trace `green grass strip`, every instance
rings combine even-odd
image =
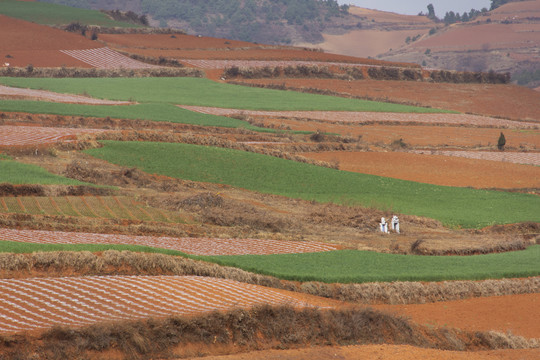
[[[138,120],[160,121],[187,124],[206,126],[227,127],[236,128],[241,127],[258,131],[265,130],[251,125],[247,122],[231,118],[210,115],[192,112],[170,104],[161,104],[151,103],[132,105],[113,106],[101,105],[68,104],[39,101],[13,100],[0,100],[0,110],[8,112],[23,112],[37,114],[50,114],[68,116],[97,117],[103,118],[108,117],[112,118]]]
[[[523,251],[471,256],[425,256],[388,254],[365,251],[347,250],[317,253],[269,255],[218,256],[196,256],[183,253],[179,251],[133,245],[65,244],[40,244],[6,241],[0,240],[0,253],[23,253],[65,251],[82,251],[99,252],[110,250],[165,254],[216,263],[220,265],[236,267],[247,271],[295,281],[319,281],[329,283],[355,283],[370,282],[417,281],[476,280],[536,276],[540,275],[540,245],[534,245]]]
[[[29,164],[20,163],[12,160],[0,160],[0,183],[8,183],[17,185],[24,184],[58,185],[83,185],[96,186],[92,184],[81,182],[76,180],[67,178],[50,173],[41,167]]]
[[[428,217],[440,220],[447,225],[471,228],[478,228],[494,224],[514,223],[528,221],[540,221],[540,198],[534,195],[432,185],[371,175],[335,170],[242,151],[183,144],[140,142],[126,142],[104,141],[104,148],[86,150],[88,154],[119,165],[138,168],[148,173],[195,181],[226,184],[241,188],[300,199],[371,206],[401,213]]]
[[[111,19],[104,14],[96,10],[91,10],[83,9],[67,6],[34,1],[30,2],[11,0],[0,0],[0,14],[40,24],[49,25],[64,25],[73,22],[77,22],[87,25],[96,25],[110,27],[139,27],[137,25],[116,21]]]
[[[108,250],[127,251],[149,253],[158,253],[168,255],[179,256],[193,258],[194,257],[179,251],[164,249],[135,245],[122,245],[100,244],[42,244],[19,242],[0,240],[0,253],[15,253],[19,254],[39,252],[72,251],[78,252],[81,251],[100,252]]]
[[[347,250],[318,253],[271,255],[217,256],[200,258],[207,261],[215,262],[221,265],[237,267],[247,271],[273,276],[283,279],[297,281],[319,281],[329,283],[346,283],[410,281],[476,280],[502,278],[526,277],[540,275],[540,245],[534,245],[523,251],[471,256],[425,256],[389,254],[365,251]]]
[[[0,84],[19,87],[37,89],[44,89],[61,93],[84,94],[103,99],[158,103],[204,106],[257,110],[311,110],[387,112],[414,113],[435,113],[448,112],[442,110],[379,102],[303,93],[298,92],[256,88],[220,83],[206,79],[196,78],[94,78],[69,79],[61,78],[18,78],[0,77]]]

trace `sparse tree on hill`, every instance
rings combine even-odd
[[[427,17],[431,19],[435,20],[436,18],[435,12],[433,4],[430,3],[427,7],[428,11],[428,13]]]

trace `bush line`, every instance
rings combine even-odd
[[[123,68],[113,69],[81,68],[62,67],[46,68],[41,68],[30,66],[24,67],[4,67],[0,68],[0,76],[7,77],[42,78],[99,78],[122,77],[195,77],[204,77],[204,72],[200,70],[192,68],[164,67],[149,69],[127,69]]]
[[[349,80],[359,80],[363,79],[382,80],[417,81],[423,81],[441,83],[469,83],[492,84],[505,84],[509,83],[511,79],[509,73],[481,72],[465,72],[442,70],[425,71],[417,69],[387,66],[340,66],[338,71],[334,70],[327,66],[315,65],[298,65],[294,66],[288,66],[242,67],[234,66],[225,68],[223,75],[226,78],[242,78],[247,79],[270,78],[277,78],[281,77],[290,78],[315,78]]]
[[[57,326],[38,335],[26,333],[0,337],[0,351],[10,358],[25,359],[45,358],[49,359],[88,358],[89,354],[105,354],[109,350],[126,359],[140,359],[180,357],[192,357],[194,349],[203,347],[206,352],[245,352],[275,348],[286,349],[315,346],[388,343],[455,351],[530,348],[537,346],[537,342],[518,336],[493,332],[470,332],[445,328],[430,328],[411,323],[402,317],[369,309],[320,310],[307,308],[297,309],[290,306],[275,306],[262,305],[247,309],[236,309],[225,312],[215,312],[195,317],[185,317],[175,316],[163,319],[151,319],[97,324],[78,328],[73,328]]]

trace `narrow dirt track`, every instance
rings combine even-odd
[[[195,255],[241,255],[254,254],[259,255],[332,251],[341,248],[336,245],[313,242],[288,241],[255,239],[225,239],[203,238],[180,238],[145,236],[134,236],[114,234],[97,234],[51,231],[0,229],[0,240],[32,243],[51,244],[121,244],[147,246],[184,252]]]
[[[182,108],[192,111],[207,114],[223,116],[246,115],[251,116],[279,118],[277,117],[305,119],[342,123],[371,123],[375,122],[404,123],[448,124],[457,125],[494,126],[515,129],[524,129],[537,128],[539,124],[524,122],[520,122],[466,114],[451,114],[439,113],[427,114],[405,113],[334,111],[263,111],[219,108],[211,107],[179,105]]]
[[[411,152],[419,154],[441,155],[446,156],[461,157],[471,159],[487,160],[494,161],[533,165],[540,166],[540,153],[536,152],[525,153],[523,152],[500,152],[478,151],[435,151],[417,150]],[[540,178],[536,180],[540,186]]]
[[[340,347],[320,347],[303,349],[283,350],[272,350],[230,355],[204,357],[205,360],[249,360],[253,359],[266,360],[344,360],[348,359],[353,360],[417,360],[421,359],[444,360],[521,360],[536,359],[540,358],[540,349],[522,350],[504,350],[469,352],[462,352],[419,348],[407,345],[390,345],[380,344],[378,345],[364,345]],[[191,360],[200,359],[201,358],[190,358]]]
[[[0,333],[9,333],[50,328],[56,325],[71,326],[82,326],[100,322],[120,320],[130,320],[179,315],[189,316],[218,310],[222,311],[240,307],[245,308],[260,304],[281,305],[289,305],[297,307],[320,307],[324,302],[313,297],[312,303],[307,296],[281,290],[275,290],[265,287],[237,282],[232,280],[192,276],[106,276],[86,277],[18,279],[0,280]],[[328,301],[325,306],[329,307],[332,302]]]
[[[11,96],[24,98],[45,100],[54,102],[99,105],[125,105],[132,104],[132,102],[124,101],[116,101],[93,98],[87,96],[67,94],[58,93],[50,91],[10,87],[8,86],[0,85],[0,96]]]

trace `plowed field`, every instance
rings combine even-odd
[[[145,236],[134,236],[114,234],[97,234],[24,230],[0,229],[0,240],[48,244],[122,244],[148,246],[152,247],[175,250],[196,255],[241,255],[252,254],[263,255],[267,254],[300,253],[330,251],[340,249],[337,245],[313,242],[287,241],[255,239],[223,239],[201,238],[180,238]]]
[[[299,296],[295,293],[223,279],[189,276],[112,276],[107,277],[38,278],[30,279],[14,279],[0,280],[0,333],[6,333],[49,328],[56,325],[69,326],[80,326],[109,321],[143,319],[153,317],[165,317],[175,315],[192,315],[219,310],[227,310],[238,307],[249,307],[264,303],[273,305],[286,304],[298,307],[329,305],[332,301],[326,301],[303,295]]]
[[[441,147],[455,147],[494,147],[500,134],[501,130],[492,128],[475,128],[465,127],[418,125],[414,126],[396,125],[388,126],[376,124],[359,126],[347,124],[337,124],[289,119],[279,119],[265,118],[263,123],[273,125],[277,127],[287,127],[291,130],[334,133],[356,137],[361,136],[363,141],[371,143],[381,143],[389,144],[400,138],[406,143],[412,146]],[[503,131],[506,137],[506,146],[518,149],[523,146],[528,149],[540,148],[540,130],[525,130],[513,129]]]
[[[105,48],[78,50],[61,50],[62,53],[66,54],[95,68],[112,69],[118,68],[133,69],[154,68],[158,68],[158,66],[144,63],[132,59],[108,48],[104,47]]]
[[[312,88],[332,91],[349,95],[379,99],[387,99],[391,101],[413,103],[431,107],[492,116],[499,116],[519,120],[533,120],[540,121],[540,92],[520,86],[511,85],[431,83],[408,81],[379,81],[371,80],[349,81],[330,79],[289,79],[264,79],[242,80],[247,83],[283,85],[295,88]]]
[[[372,307],[378,309],[392,311],[408,316],[414,321],[420,324],[427,324],[435,326],[446,326],[475,331],[487,331],[494,330],[502,332],[510,331],[511,333],[529,338],[540,338],[540,312],[536,310],[540,305],[540,293],[516,295],[474,298],[463,300],[438,303],[403,305],[377,305]]]
[[[24,146],[50,144],[75,139],[77,135],[96,133],[105,131],[106,130],[67,128],[49,128],[33,126],[15,126],[5,125],[0,127],[0,146]]]
[[[427,154],[460,157],[471,159],[475,159],[505,162],[520,164],[526,164],[540,166],[540,153],[536,152],[527,153],[519,152],[499,152],[479,151],[475,152],[471,151],[426,151],[420,150],[412,152],[419,154]],[[540,185],[540,177],[537,177],[537,181]]]
[[[189,110],[206,114],[225,116],[243,115],[278,118],[282,117],[342,123],[371,123],[375,122],[388,123],[412,123],[441,124],[486,126],[493,126],[517,129],[526,129],[539,127],[537,123],[520,122],[466,114],[432,114],[398,113],[368,112],[349,112],[327,111],[260,111],[194,106],[181,105],[180,107]]]
[[[303,153],[302,155],[313,159],[332,162],[337,160],[341,170],[356,172],[439,185],[482,188],[535,188],[540,187],[540,167],[519,165],[514,164],[461,158],[456,158],[433,155],[422,155],[403,152],[389,152],[385,153],[373,152],[322,152],[320,153]]]

